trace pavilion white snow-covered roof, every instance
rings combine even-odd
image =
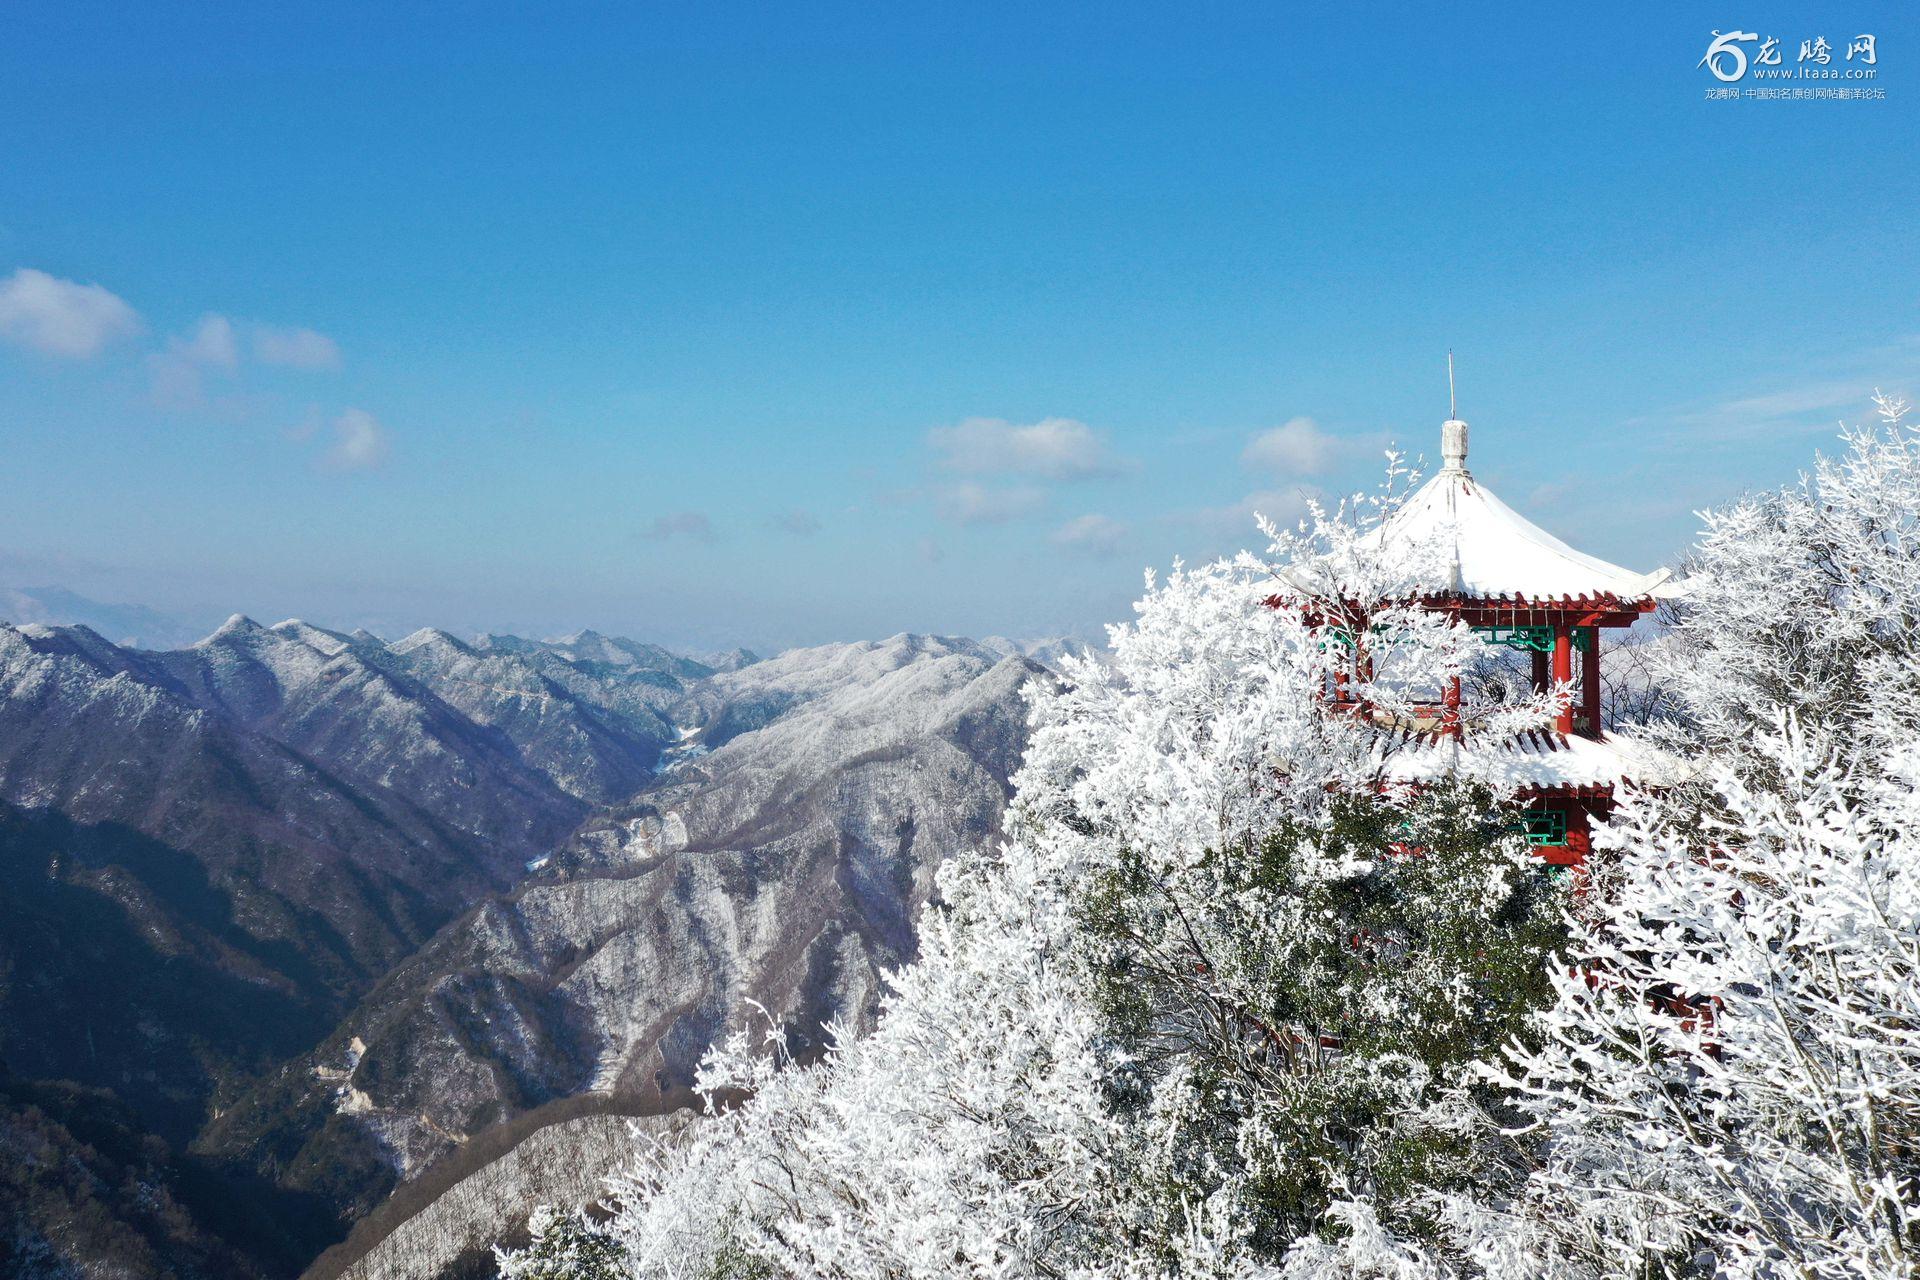
[[[1665,568],[1643,575],[1578,551],[1517,513],[1479,483],[1465,467],[1467,423],[1452,419],[1443,426],[1444,467],[1407,499],[1374,536],[1387,548],[1405,547],[1410,555],[1423,558],[1438,551],[1445,565],[1446,580],[1432,583],[1429,589],[1436,594],[1543,601],[1612,597],[1626,603],[1653,596],[1670,575]]]

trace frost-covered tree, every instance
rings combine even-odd
[[[1769,731],[1779,710],[1789,711],[1804,728],[1829,730],[1836,747],[1865,762],[1881,758],[1913,737],[1920,687],[1920,438],[1904,426],[1908,403],[1876,393],[1877,423],[1844,430],[1838,456],[1821,458],[1795,484],[1708,512],[1667,642],[1661,646],[1660,679],[1674,697],[1685,734],[1680,742],[1696,754],[1737,755],[1750,735]]]
[[[1461,1198],[1450,1217],[1491,1272],[1516,1276],[1912,1277],[1920,1274],[1920,798],[1920,655],[1912,649],[1920,623],[1920,446],[1901,426],[1904,405],[1881,399],[1882,425],[1846,433],[1846,452],[1791,488],[1711,514],[1679,625],[1686,658],[1669,671],[1702,776],[1670,794],[1633,796],[1599,840],[1593,873],[1542,1041],[1517,1051],[1507,1077],[1544,1142],[1544,1160],[1519,1197],[1501,1207]]]
[[[734,1099],[672,1149],[648,1150],[612,1189],[620,1210],[606,1228],[631,1275],[812,1277],[1439,1274],[1417,1238],[1428,1228],[1423,1187],[1497,1175],[1464,1064],[1510,1033],[1543,984],[1547,884],[1502,816],[1497,773],[1416,795],[1386,782],[1403,729],[1432,721],[1436,693],[1480,657],[1480,642],[1462,627],[1408,602],[1433,567],[1384,559],[1371,535],[1396,500],[1392,492],[1272,533],[1271,559],[1246,556],[1150,581],[1135,622],[1112,632],[1110,660],[1075,663],[1062,690],[1040,696],[1005,847],[943,868],[939,905],[922,919],[920,959],[899,974],[876,1030],[805,1069],[788,1065],[777,1039],[733,1038],[704,1064],[702,1089]],[[1546,713],[1542,699],[1480,700],[1468,692],[1459,715],[1492,737]],[[1365,694],[1358,707],[1329,699],[1342,683]]]
[[[1869,777],[1830,741],[1784,719],[1748,742],[1755,760],[1715,762],[1708,783],[1718,804],[1704,811],[1652,796],[1635,799],[1601,840],[1594,888],[1541,1043],[1518,1053],[1509,1080],[1547,1139],[1545,1160],[1510,1213],[1466,1219],[1482,1247],[1506,1254],[1502,1274],[1615,1276],[1631,1274],[1882,1278],[1920,1276],[1920,778],[1920,750],[1910,747]],[[1756,763],[1768,781],[1763,788],[1746,780]]]

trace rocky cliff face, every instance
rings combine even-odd
[[[1003,645],[920,637],[798,651],[762,663],[743,651],[702,662],[593,632],[556,642],[422,632],[394,644],[289,622],[268,628],[237,617],[197,645],[161,654],[115,646],[82,627],[0,626],[0,1079],[79,1082],[73,1112],[51,1126],[28,1115],[17,1132],[81,1134],[98,1114],[151,1131],[167,1153],[148,1180],[167,1193],[177,1227],[131,1226],[115,1240],[194,1241],[195,1258],[236,1256],[271,1274],[325,1244],[388,1191],[493,1124],[558,1099],[591,1094],[654,1110],[683,1098],[701,1052],[758,1000],[807,1044],[830,1019],[858,1028],[871,1015],[882,971],[911,954],[914,920],[942,858],[994,837],[1025,731],[1022,691],[1042,670]],[[45,1241],[46,1203],[29,1218],[0,1202],[0,1235],[24,1222]]]

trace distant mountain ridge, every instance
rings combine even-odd
[[[121,646],[151,649],[165,649],[187,646],[206,635],[209,628],[143,605],[101,603],[59,586],[0,588],[0,618],[18,624],[83,625]]]
[[[114,1248],[173,1248],[252,1260],[216,1274],[278,1274],[295,1268],[382,1195],[490,1124],[583,1091],[656,1104],[684,1097],[691,1066],[751,993],[807,1038],[829,1017],[867,1017],[883,969],[911,955],[913,922],[939,860],[994,836],[1025,735],[1025,687],[1045,671],[1010,642],[919,636],[791,651],[764,661],[742,650],[705,659],[594,631],[549,641],[424,629],[399,640],[237,615],[192,644],[159,652],[115,644],[86,626],[0,625],[0,1079],[21,1082],[0,1101],[0,1133],[122,1133],[131,1115],[163,1144],[144,1176],[170,1188],[179,1229],[127,1222]],[[8,1207],[0,1185],[0,1273],[16,1240],[61,1256],[59,1213]],[[65,1098],[57,1124],[7,1111],[7,1096]]]

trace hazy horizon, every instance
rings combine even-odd
[[[97,600],[52,583],[0,584],[0,624],[86,625],[116,643],[136,642],[135,647],[153,649],[183,648],[208,638],[235,619],[246,618],[265,628],[296,622],[345,635],[362,629],[388,645],[424,629],[439,630],[471,642],[485,636],[510,636],[550,643],[574,639],[587,632],[653,644],[696,659],[742,648],[763,659],[793,649],[833,644],[880,641],[899,634],[937,635],[975,640],[1005,639],[1022,645],[1069,639],[1104,644],[1104,627],[1018,635],[989,632],[929,632],[906,627],[869,634],[826,636],[801,643],[729,641],[717,643],[665,633],[586,624],[558,629],[478,624],[460,625],[434,620],[386,621],[376,618],[335,619],[296,613],[264,615],[242,609],[218,613],[177,613],[134,600]],[[53,608],[9,611],[21,595],[53,598]],[[158,628],[159,640],[147,633]]]

